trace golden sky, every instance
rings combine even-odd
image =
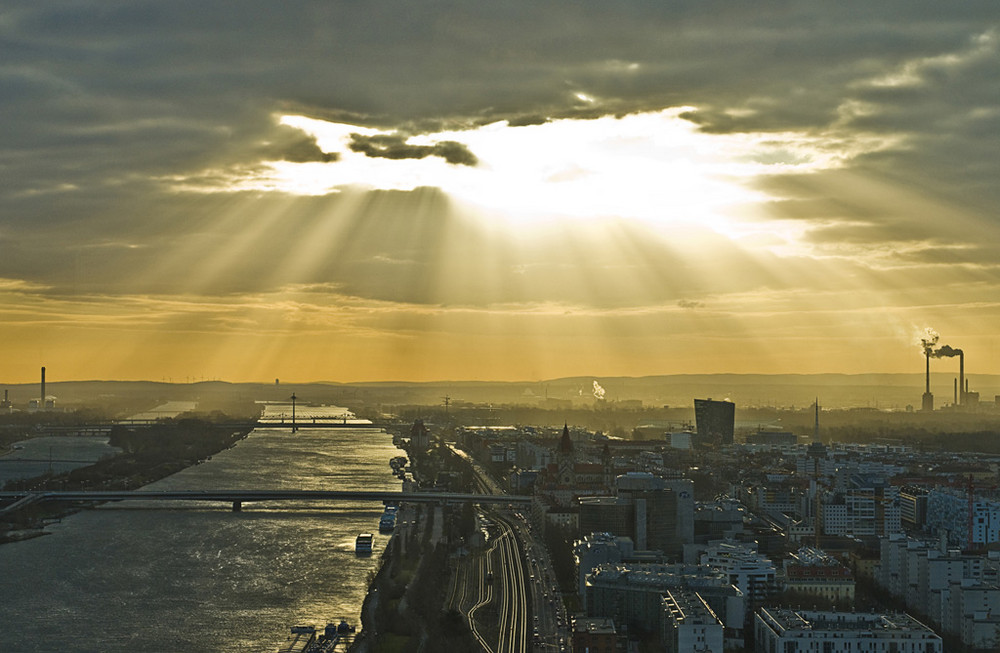
[[[0,128],[0,383],[32,382],[43,364],[52,379],[222,379],[233,381],[534,380],[574,375],[621,376],[692,373],[921,372],[920,338],[928,326],[966,353],[969,372],[998,374],[1000,149],[1000,11],[994,3],[970,3],[944,17],[938,4],[903,2],[808,7],[785,3],[660,5],[645,3],[516,3],[493,8],[443,2],[417,10],[382,1],[365,6],[249,3],[245,15],[184,3],[166,6],[104,3],[91,14],[78,4],[0,9],[0,103],[9,117]]]

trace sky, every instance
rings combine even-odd
[[[52,381],[90,379],[271,381],[508,380],[699,373],[921,372],[926,328],[965,352],[967,373],[1000,373],[1000,13],[996,0],[959,2],[630,1],[385,2],[9,1],[0,10],[0,382],[33,382],[44,364]],[[942,359],[933,366],[953,375],[954,360]]]

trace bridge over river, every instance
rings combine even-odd
[[[295,432],[301,429],[379,429],[390,432],[408,429],[409,425],[393,422],[374,422],[366,420],[323,417],[319,418],[277,419],[272,418],[266,419],[214,423],[218,428],[247,429],[255,428],[268,429],[288,429]],[[85,435],[90,436],[107,435],[116,425],[132,429],[150,427],[162,423],[163,419],[125,419],[106,422],[97,422],[73,425],[41,425],[36,428],[39,432],[48,435]]]
[[[149,491],[138,490],[134,491],[0,491],[0,500],[13,502],[0,509],[1,515],[44,501],[81,502],[102,502],[131,500],[152,501],[187,501],[231,503],[233,512],[242,510],[243,503],[273,501],[315,502],[320,501],[376,501],[384,503],[421,503],[442,504],[472,502],[479,503],[526,505],[531,502],[531,497],[464,493],[421,492],[297,490],[183,490]]]

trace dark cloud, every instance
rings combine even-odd
[[[349,144],[350,150],[362,153],[369,157],[396,159],[422,159],[432,155],[443,158],[450,164],[474,166],[479,162],[476,156],[463,144],[452,141],[444,141],[430,145],[415,145],[407,142],[407,137],[393,134],[365,135],[353,133]]]
[[[317,144],[315,139],[299,130],[285,126],[279,126],[273,138],[264,142],[260,149],[261,154],[265,159],[274,160],[282,160],[292,162],[330,162],[338,160],[339,154],[335,152],[323,152]]]
[[[549,117],[537,114],[527,114],[529,115],[515,116],[508,119],[508,124],[513,127],[517,127],[539,125],[549,122]]]
[[[453,141],[442,141],[432,146],[433,155],[444,158],[449,163],[459,165],[474,166],[478,164],[478,159],[464,144]]]

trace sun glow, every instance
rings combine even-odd
[[[411,190],[422,186],[439,188],[453,200],[491,218],[520,225],[558,220],[635,219],[661,228],[689,222],[731,235],[749,236],[755,230],[746,221],[747,207],[770,199],[749,183],[761,175],[827,169],[838,166],[845,148],[826,147],[831,137],[788,133],[723,135],[700,133],[694,124],[680,117],[691,107],[678,107],[662,111],[586,120],[564,119],[517,127],[502,121],[470,129],[409,136],[293,115],[282,116],[279,122],[310,134],[324,152],[336,154],[338,160],[328,163],[269,162],[267,178],[244,182],[296,194],[327,194],[348,187],[375,189]],[[394,136],[407,146],[430,147],[444,142],[461,143],[478,159],[477,165],[455,165],[436,155],[418,158],[386,158],[369,156],[350,147],[355,136]],[[860,144],[860,150],[877,149],[878,143]]]

